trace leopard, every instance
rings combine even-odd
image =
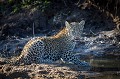
[[[69,62],[79,66],[85,67],[89,67],[91,65],[88,62],[82,61],[77,57],[75,55],[73,52],[73,51],[75,47],[77,42],[74,40],[78,39],[76,40],[80,39],[81,35],[82,34],[85,23],[85,21],[83,20],[79,22],[73,22],[69,23],[68,21],[65,21],[65,26],[61,31],[56,34],[52,36],[40,37],[35,37],[28,41],[28,42],[24,47],[22,51],[20,56],[17,57],[19,58],[13,59],[11,63],[18,64],[23,64],[21,63],[25,64],[40,63],[51,63],[61,59],[66,62]]]

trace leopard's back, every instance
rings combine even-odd
[[[24,47],[22,51],[20,56],[18,57],[16,62],[14,63],[18,64],[22,63],[26,64],[37,63],[41,63],[48,62],[46,63],[58,60],[62,57],[62,54],[66,52],[74,49],[75,43],[76,42],[73,42],[69,39],[71,38],[66,38],[67,32],[65,29],[61,31],[59,36],[57,35],[49,37],[38,37],[31,39],[33,40],[28,41],[28,42]]]

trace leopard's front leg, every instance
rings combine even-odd
[[[69,51],[70,52],[65,53],[62,55],[62,59],[67,62],[70,62],[74,64],[79,66],[80,67],[85,67],[90,68],[90,64],[86,62],[82,61],[81,61],[73,54]]]

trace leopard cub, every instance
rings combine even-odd
[[[86,62],[83,62],[78,59],[72,52],[75,47],[76,43],[76,41],[73,41],[80,38],[81,36],[81,34],[83,30],[85,22],[83,19],[81,22],[74,22],[68,23],[66,20],[65,25],[66,27],[57,34],[53,36],[47,37],[36,37],[30,40],[24,47],[22,51],[20,56],[15,60],[14,61],[15,64],[19,64],[24,63],[24,64],[39,63],[50,63],[61,59],[67,62],[70,62],[79,66],[88,66],[90,65]]]

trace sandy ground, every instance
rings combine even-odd
[[[1,64],[0,67],[0,79],[82,79],[89,78],[93,77],[94,78],[101,75],[102,74],[94,72],[86,71],[80,71],[84,68],[78,68],[77,66],[70,64],[61,63],[61,64],[56,63],[52,64],[37,64],[25,65],[15,66],[8,64],[4,64],[2,61],[0,64]]]

